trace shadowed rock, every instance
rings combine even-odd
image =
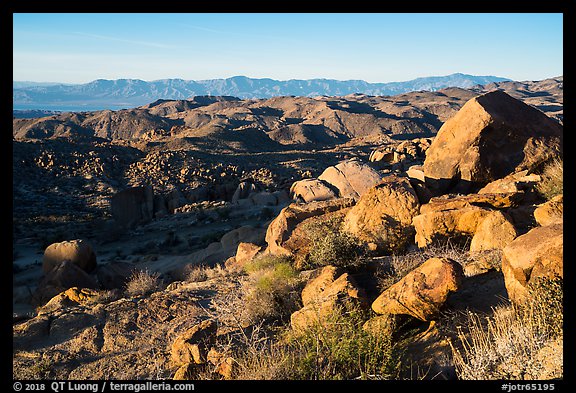
[[[122,227],[132,227],[140,223],[148,221],[153,218],[154,210],[154,195],[151,187],[133,187],[119,192],[113,196],[110,202],[112,215],[117,224]]]
[[[428,150],[424,165],[427,186],[439,195],[457,187],[463,192],[481,186],[515,172],[534,169],[553,157],[560,155],[562,151],[563,129],[561,125],[538,110],[523,103],[500,91],[492,91],[481,96],[473,98],[462,107],[457,114],[444,123]]]

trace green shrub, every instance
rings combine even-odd
[[[357,267],[364,262],[365,249],[357,239],[348,233],[340,231],[341,217],[333,217],[330,219],[322,221],[318,220],[307,223],[304,228],[310,240],[310,249],[302,266],[305,268],[315,268],[330,265],[341,267]]]
[[[390,334],[374,335],[362,330],[367,314],[357,309],[351,309],[344,312],[338,310],[320,323],[297,333],[288,328],[280,333],[278,341],[268,342],[255,350],[243,352],[237,360],[240,367],[239,378],[246,379],[281,379],[314,380],[373,379],[390,379],[397,371],[397,358]]]
[[[297,271],[294,269],[289,259],[284,257],[270,256],[263,256],[248,263],[245,267],[245,271],[249,274],[248,279],[244,283],[245,316],[248,321],[255,322],[263,320],[287,319],[290,314],[298,309],[300,304],[299,293],[296,289],[299,282]]]
[[[554,197],[563,193],[563,160],[558,158],[553,160],[545,166],[542,174],[542,178],[541,182],[537,186],[537,190],[546,200],[550,200]]]

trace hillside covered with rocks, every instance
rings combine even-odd
[[[189,100],[159,101],[129,110],[57,114],[39,118],[13,119],[13,209],[13,377],[19,379],[492,379],[545,380],[563,378],[563,169],[562,78],[521,85],[503,81],[482,89],[449,89],[392,96],[299,97],[241,100],[230,97],[199,97]]]

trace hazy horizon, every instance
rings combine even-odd
[[[284,82],[292,80],[310,80],[314,79],[319,80],[333,80],[345,82],[352,81],[362,81],[370,83],[386,83],[405,82],[409,80],[385,80],[372,82],[360,79],[337,79],[320,77],[316,78],[308,78],[304,79],[300,78],[278,79],[269,77],[255,77],[244,75],[232,75],[232,76],[204,79],[188,79],[176,77],[174,78],[144,79],[127,77],[111,79],[103,78],[97,78],[89,81],[76,83],[69,82],[51,81],[23,80],[13,80],[13,82],[28,83],[57,84],[84,84],[100,80],[140,80],[146,82],[153,82],[172,79],[177,80],[193,81],[214,80],[224,80],[233,78],[244,77],[250,79],[263,79],[261,80],[269,79]],[[449,75],[424,75],[409,79],[412,80],[426,78],[444,77],[452,75],[471,75],[457,72]],[[511,79],[501,75],[472,75],[475,76],[487,76]],[[561,76],[563,75],[555,75],[542,79],[547,79]]]
[[[13,17],[13,81],[80,84],[99,79],[137,79],[148,81],[167,79],[202,80],[228,78],[241,75],[256,79],[297,80],[319,79],[362,80],[371,83],[406,81],[422,77],[450,75],[456,73],[497,76],[519,81],[548,79],[563,74],[563,17],[562,13],[522,14],[363,14],[359,13],[343,14],[227,14],[111,14],[89,13],[51,14],[15,13]]]

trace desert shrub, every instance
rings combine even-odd
[[[217,266],[211,267],[203,265],[191,266],[185,274],[186,278],[184,279],[188,282],[199,282],[209,280],[218,277],[224,277],[230,273],[220,264],[215,265]]]
[[[467,332],[459,328],[460,349],[453,347],[454,360],[460,379],[539,379],[545,369],[546,375],[552,374],[556,377],[562,377],[562,351],[552,351],[545,362],[535,360],[540,350],[563,338],[562,293],[562,285],[560,280],[545,279],[529,288],[534,298],[531,302],[518,306],[503,306],[495,309],[492,317],[485,317],[469,312],[467,320]]]
[[[340,225],[343,217],[335,216],[327,220],[319,220],[311,221],[305,225],[304,229],[310,240],[310,250],[302,266],[305,268],[315,268],[330,265],[342,267],[359,267],[364,261],[365,250],[361,243],[353,236],[340,230]]]
[[[558,195],[563,193],[563,160],[557,158],[548,163],[545,167],[542,174],[542,179],[536,187],[538,192],[547,200],[549,200]]]
[[[119,298],[121,294],[119,290],[114,289],[112,290],[105,290],[99,291],[97,295],[93,297],[88,300],[88,304],[104,304],[112,302],[119,299]]]
[[[554,278],[537,278],[534,282],[530,283],[528,287],[532,300],[519,308],[520,316],[527,319],[531,318],[535,320],[535,325],[541,333],[554,337],[561,336],[563,329],[563,280],[558,277]]]
[[[278,335],[279,340],[261,340],[261,344],[256,350],[243,352],[238,358],[239,372],[238,379],[284,379],[317,380],[368,379],[389,379],[394,375],[397,368],[397,358],[390,334],[374,335],[364,331],[362,327],[366,319],[365,313],[357,309],[350,309],[346,311],[338,310],[319,323],[297,333],[288,328]]]
[[[130,296],[146,295],[158,290],[160,286],[160,280],[159,275],[156,271],[152,273],[147,270],[139,270],[134,272],[133,272],[126,284],[126,294]]]
[[[288,258],[279,256],[262,256],[253,260],[246,264],[244,269],[248,274],[248,278],[243,284],[246,313],[247,319],[253,322],[263,319],[282,319],[287,317],[299,307],[299,294],[296,289],[299,282],[297,271],[293,267],[291,262]]]
[[[256,258],[245,265],[243,270],[248,274],[243,276],[230,278],[230,282],[235,282],[235,288],[228,291],[219,292],[212,300],[212,306],[217,312],[221,321],[232,326],[243,326],[252,325],[264,321],[286,321],[292,313],[301,307],[299,290],[301,285],[301,281],[296,270],[293,268],[291,260],[285,257],[267,255]]]
[[[205,281],[208,279],[207,268],[204,266],[195,266],[189,270],[186,275],[186,281],[189,282],[200,282]]]

